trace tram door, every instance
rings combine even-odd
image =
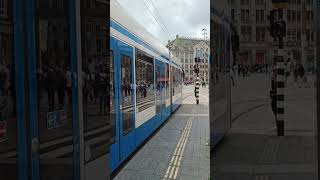
[[[165,64],[158,60],[156,60],[155,63],[155,69],[156,77],[155,75],[156,81],[156,116],[158,124],[161,124],[163,121],[165,117],[163,116],[162,112],[165,107],[165,92],[166,94],[165,87]]]
[[[121,42],[111,38],[111,49],[113,52],[114,80],[115,103],[116,107],[115,112],[116,112],[115,121],[115,128],[116,128],[114,132],[116,136],[110,148],[111,151],[110,166],[112,172],[114,170],[116,165],[124,159],[134,150],[135,144],[135,110],[134,106],[135,102],[134,79],[134,69],[133,52],[133,48]]]

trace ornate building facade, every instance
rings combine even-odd
[[[185,74],[185,78],[184,81],[193,81],[195,76],[194,72],[195,58],[201,56],[203,57],[203,62],[202,60],[199,64],[199,72],[200,79],[208,83],[209,67],[208,63],[210,51],[210,44],[209,40],[193,38],[185,37],[180,37],[177,35],[175,39],[171,41],[168,41],[167,47],[169,48],[170,52],[178,58],[180,59]]]
[[[240,37],[240,42],[239,63],[252,65],[253,64],[271,64],[273,57],[273,49],[277,46],[267,29],[269,25],[269,21],[267,17],[270,13],[272,5],[270,0],[229,0],[231,11],[231,23],[236,29]],[[294,62],[301,63],[307,68],[312,67],[315,61],[315,40],[314,17],[315,11],[314,0],[288,0],[288,7],[284,13],[284,17],[287,22],[287,34],[285,40],[285,48],[288,58],[293,59]]]

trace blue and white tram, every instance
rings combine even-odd
[[[110,7],[111,11],[110,20],[110,52],[112,61],[111,66],[111,102],[111,134],[112,139],[110,149],[110,169],[111,173],[115,171],[151,134],[178,108],[182,101],[182,73],[181,64],[176,58],[169,54],[169,50],[156,40],[143,28],[130,17],[117,2],[111,0]]]

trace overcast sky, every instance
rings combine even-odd
[[[166,45],[169,39],[175,38],[177,34],[180,36],[194,37],[199,38],[203,38],[202,31],[203,27],[207,29],[207,37],[210,38],[210,0],[117,0],[128,12],[132,16],[154,36],[161,42]],[[157,12],[158,12],[167,28],[170,33],[171,37],[170,37],[165,28],[161,28],[160,25],[162,26],[161,21],[157,16]],[[155,18],[151,15],[150,9],[158,20],[159,24],[156,22]],[[155,6],[156,10],[153,7]]]

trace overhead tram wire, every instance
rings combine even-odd
[[[166,32],[164,28],[162,27],[164,26],[161,26],[157,19],[154,15],[154,14],[150,8],[146,3],[145,0],[143,0],[144,5],[146,6],[150,13],[152,15],[156,22],[165,33],[169,33],[167,34],[169,38],[171,38],[170,35],[170,33]]]
[[[162,30],[163,32],[167,33],[164,28],[162,24],[162,27],[158,20],[155,16],[151,9],[150,8],[147,4],[145,0],[143,0],[144,5],[145,5],[149,12],[152,16],[156,22]],[[166,34],[169,35],[168,37],[170,38],[170,34]]]
[[[154,0],[146,0],[152,3],[151,4],[155,10],[161,22],[167,31],[167,32],[170,36],[171,39],[174,39],[171,37],[173,37],[169,30],[168,29],[161,16],[156,7],[154,2],[152,1]]]

